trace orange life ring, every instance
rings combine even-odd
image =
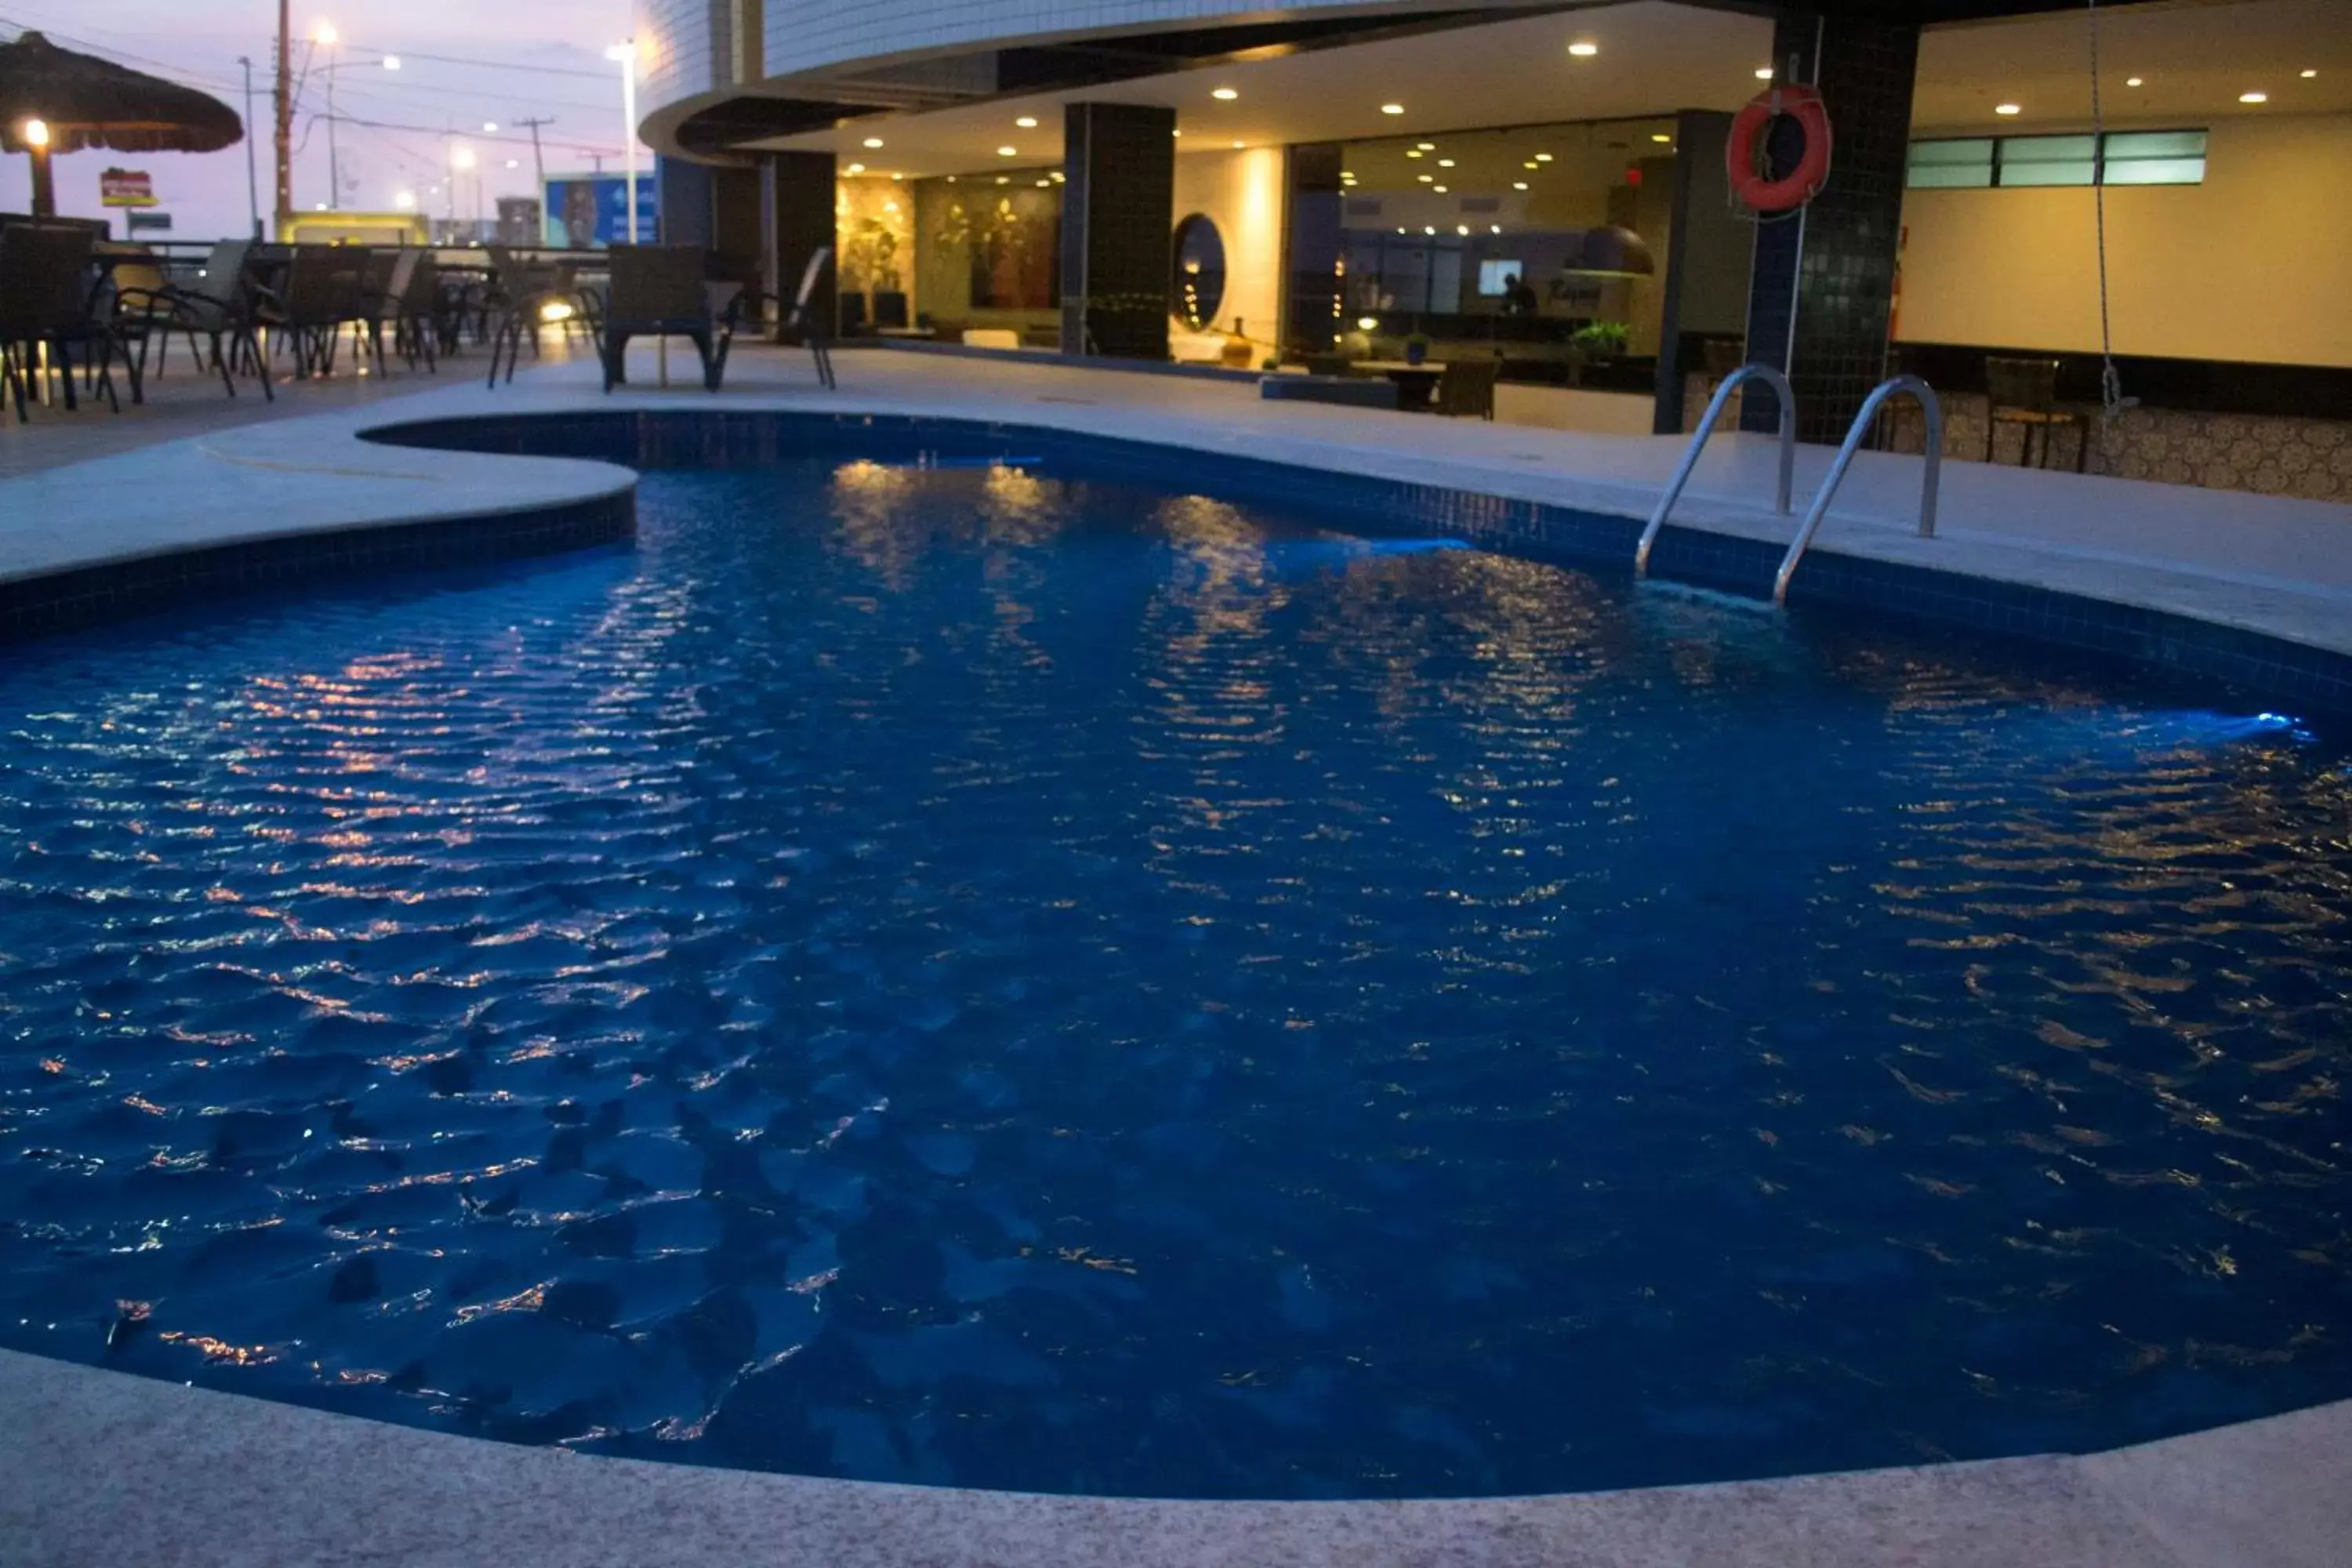
[[[1749,209],[1761,213],[1785,212],[1804,205],[1825,185],[1831,168],[1832,139],[1831,123],[1821,93],[1809,86],[1773,87],[1752,100],[1736,115],[1726,147],[1726,166],[1733,192]],[[1764,136],[1773,120],[1782,114],[1795,119],[1803,134],[1804,148],[1797,168],[1781,180],[1768,180],[1759,169],[1759,151]]]

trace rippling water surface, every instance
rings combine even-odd
[[[1567,1489],[2103,1446],[2352,1394],[2345,1075],[2352,1041],[2352,785],[2341,741],[1885,629],[1790,622],[1464,550],[1367,545],[1244,509],[1022,474],[801,465],[765,474],[649,476],[636,548],[138,624],[0,655],[0,1343],[426,1426],[707,1463],[936,1483],[1184,1495],[1364,1496]]]

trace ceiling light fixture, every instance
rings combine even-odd
[[[1549,153],[1538,153],[1536,156],[1536,161],[1539,163],[1549,163],[1553,161],[1553,155]]]
[[[1213,89],[1211,96],[1214,99],[1223,101],[1236,100],[1239,95],[1237,89],[1230,87],[1220,87]]]
[[[1671,133],[1660,132],[1654,132],[1651,137],[1652,142],[1658,143],[1671,143],[1673,139]]]
[[[1494,224],[1490,226],[1489,232],[1495,234],[1499,234],[1503,232],[1502,227],[1499,224]]]
[[[1246,144],[1244,140],[1236,139],[1231,143],[1234,150],[1243,150]]]
[[[1456,225],[1456,231],[1458,235],[1466,237],[1470,231],[1468,225]]]
[[[1422,142],[1415,144],[1417,149],[1423,152],[1436,151],[1436,144],[1433,142]]]
[[[1433,185],[1433,191],[1437,194],[1447,194],[1449,189],[1447,185],[1441,184]]]
[[[1570,56],[1581,58],[1589,58],[1597,56],[1600,51],[1597,44],[1587,40],[1580,40],[1568,45],[1568,51]]]
[[[1424,174],[1416,177],[1422,183],[1433,183],[1434,175]]]
[[[1381,112],[1385,115],[1395,116],[1400,116],[1404,113],[1404,108],[1402,104],[1394,103],[1385,103],[1381,106]]]
[[[1409,159],[1420,159],[1425,155],[1418,149],[1409,149],[1404,155]]]
[[[1440,167],[1451,168],[1455,166],[1455,161],[1449,158],[1437,160]]]
[[[1010,157],[1017,156],[1017,149],[1010,144],[997,148],[998,156]]]
[[[1754,74],[1758,79],[1768,80],[1772,79],[1776,74],[1775,68],[1769,65],[1756,68]]]
[[[2132,88],[2137,88],[2144,85],[2144,78],[2134,76],[2126,79],[2126,85]]]
[[[1995,106],[1996,114],[2003,116],[2016,116],[2021,112],[2021,107],[2015,103],[2003,103]]]
[[[1377,317],[1364,316],[1358,319],[1357,325],[1359,330],[1368,332],[1377,330],[1379,323]],[[1400,228],[1399,233],[1404,232]]]
[[[1023,115],[1016,119],[1015,123],[1018,128],[1024,129],[1034,129],[1037,127],[1039,122],[1036,117],[1032,115]]]
[[[861,163],[851,163],[846,167],[846,173],[852,175],[862,174],[866,167]]]
[[[866,148],[870,150],[882,148],[885,144],[883,139],[877,137],[867,137],[863,140],[862,145]]]
[[[1524,192],[1529,189],[1528,184],[1524,181],[1513,182],[1512,189]]]
[[[1434,226],[1424,226],[1423,232],[1425,236],[1433,236],[1436,231]]]
[[[2246,104],[2260,104],[2267,102],[2267,92],[2256,90],[2241,93],[2237,101]]]
[[[2318,73],[2315,68],[2305,68],[2298,73],[2301,78],[2306,79],[2315,79]]]

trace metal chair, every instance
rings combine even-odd
[[[2021,428],[2019,464],[2024,467],[2032,457],[2034,432],[2042,433],[2039,467],[2048,467],[2052,430],[2063,426],[2078,431],[2076,469],[2082,472],[2086,459],[2087,437],[2081,410],[2060,405],[2055,395],[2060,362],[2055,359],[1989,356],[1985,363],[1989,399],[1984,460],[1993,461],[1997,431],[2006,424]]]
[[[812,353],[821,385],[829,390],[837,387],[830,351],[830,336],[812,304],[818,286],[833,257],[832,247],[821,247],[812,255],[803,270],[793,306],[785,323],[786,331],[801,331]]]
[[[143,306],[147,321],[139,337],[139,357],[133,364],[134,378],[147,374],[146,352],[150,341],[156,348],[154,374],[161,375],[173,332],[184,334],[201,371],[209,348],[209,365],[219,373],[229,395],[236,396],[234,372],[243,366],[260,380],[267,400],[274,401],[274,392],[257,336],[255,291],[248,270],[254,244],[241,240],[217,242],[193,278],[150,290],[126,288],[118,292],[123,306]]]
[[[0,231],[0,383],[13,395],[20,423],[28,422],[27,388],[49,368],[58,371],[66,408],[77,410],[71,349],[77,343],[88,345],[98,355],[95,384],[103,390],[115,412],[121,412],[110,369],[118,343],[111,323],[111,305],[101,314],[90,273],[96,236],[85,226],[12,224]],[[45,347],[54,352],[54,366],[43,366],[40,351]]]

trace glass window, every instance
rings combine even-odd
[[[1991,138],[1915,142],[1910,145],[1906,184],[1916,188],[1986,187],[1992,183],[1994,142]]]
[[[2096,182],[2096,139],[2089,135],[2070,135],[2001,139],[1998,152],[1999,184],[2004,187],[2069,185],[2091,185]]]
[[[2202,183],[2208,134],[2202,130],[2109,133],[2105,143],[2105,182],[2110,184],[2190,184]]]

